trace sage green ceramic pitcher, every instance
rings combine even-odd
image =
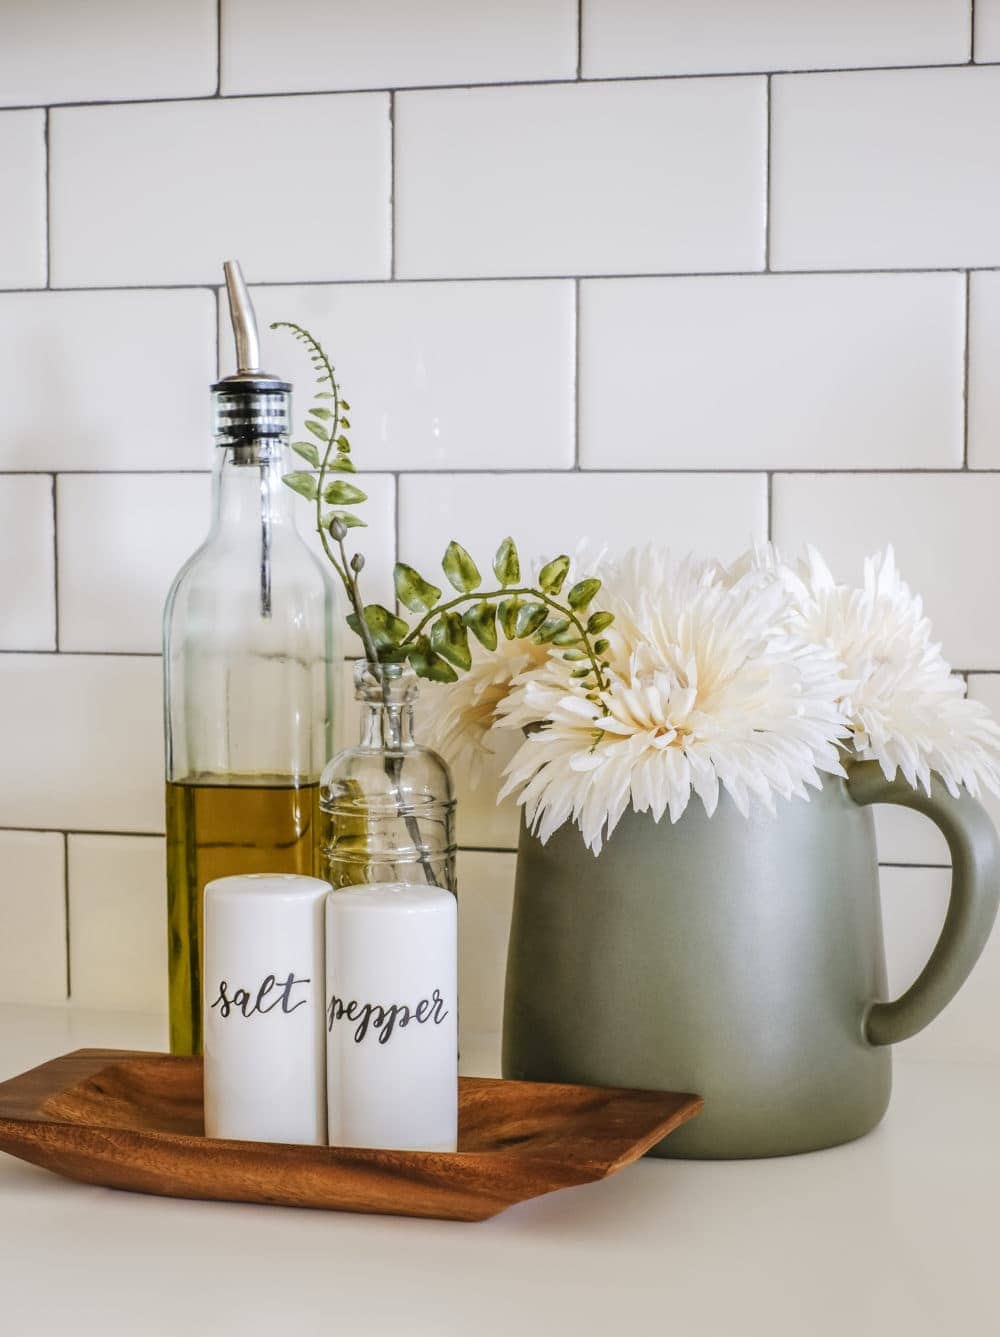
[[[984,808],[965,793],[955,800],[937,783],[930,795],[884,778],[876,762],[854,763],[848,781],[831,777],[809,801],[780,802],[776,817],[760,811],[744,819],[725,795],[711,820],[694,801],[675,825],[628,811],[598,859],[586,848],[576,826],[565,825],[544,845],[522,830],[507,973],[503,1068],[505,1077],[694,1092],[705,1097],[704,1113],[660,1144],[654,1155],[714,1158],[769,1156],[814,1150],[857,1138],[877,1125],[887,1106],[891,1086],[890,1046],[925,1027],[958,991],[986,943],[1000,900],[1000,843]],[[870,805],[880,801],[917,809],[937,824],[947,839],[954,867],[950,903],[942,932],[926,968],[902,997],[887,1002],[875,835]]]

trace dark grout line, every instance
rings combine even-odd
[[[150,832],[146,831],[129,831],[101,828],[68,828],[15,825],[3,824],[0,828],[0,833],[13,832],[19,833],[58,834],[67,838],[74,836],[109,836],[122,838],[163,839],[165,831]]]
[[[969,437],[970,363],[971,273],[967,271],[965,276],[964,293],[964,324],[962,358],[963,365],[962,408],[963,470],[969,471]]]
[[[44,123],[45,165],[45,186],[46,190],[45,207],[45,267],[46,271],[45,284],[45,289],[51,289],[52,271],[52,245],[51,208],[52,184],[50,129],[50,109],[46,107]]]
[[[771,268],[772,172],[772,78],[769,74],[766,83],[765,112],[765,152],[764,209],[764,272],[770,272]]]
[[[71,946],[71,926],[70,885],[68,832],[62,831],[64,867],[63,871],[64,891],[65,951],[66,983],[66,996],[68,1000],[72,997]]]
[[[969,64],[975,64],[975,43],[976,35],[975,12],[975,0],[969,0],[970,26],[970,45]]]
[[[574,285],[574,340],[572,386],[573,400],[573,471],[581,470],[580,453],[581,392],[581,285],[578,278]]]
[[[459,852],[493,854],[517,855],[517,846],[502,846],[498,847],[492,846],[482,846],[463,844],[459,844],[457,848]]]
[[[768,541],[772,543],[774,539],[773,514],[773,490],[774,476],[773,472],[768,472],[767,477],[766,500],[766,532]]]
[[[55,650],[49,649],[8,649],[0,647],[0,659],[15,657],[57,657],[61,659],[80,658],[103,658],[152,659],[161,659],[161,651],[82,650],[60,648]]]
[[[515,89],[542,87],[572,87],[580,83],[592,85],[763,78],[771,76],[854,75],[966,69],[970,61],[955,61],[880,65],[789,67],[774,69],[727,70],[645,74],[607,74],[591,77],[573,75],[552,78],[499,80],[469,83],[355,86],[345,87],[224,94],[225,101],[264,100],[299,98],[342,97],[419,92],[457,93],[493,89]],[[200,95],[113,99],[86,99],[48,104],[58,109],[77,109],[210,102],[218,100],[220,94],[213,92]],[[34,103],[1,105],[0,111],[43,109],[47,104]],[[978,68],[996,68],[1000,61],[976,62]]]
[[[576,63],[576,81],[582,80],[583,33],[583,0],[578,0],[577,5],[577,25],[576,38],[577,42]]]
[[[54,619],[55,623],[54,630],[55,652],[60,651],[60,608],[59,604],[60,594],[59,564],[58,517],[58,491],[57,474],[51,473],[51,489],[53,532]]]
[[[217,77],[215,97],[222,97],[221,83],[222,67],[222,0],[216,0],[216,53]]]
[[[1000,467],[971,468],[966,470],[961,466],[910,466],[834,467],[770,465],[762,462],[751,466],[739,467],[728,464],[713,466],[704,463],[688,466],[667,465],[658,467],[645,465],[632,467],[627,465],[566,467],[542,464],[535,466],[469,468],[457,465],[447,467],[363,468],[358,471],[365,476],[392,476],[396,478],[431,476],[491,477],[500,476],[564,477],[577,473],[581,476],[692,476],[733,477],[761,475],[870,478],[883,476],[962,477],[991,477],[1000,474]],[[0,478],[32,476],[126,477],[147,478],[156,477],[211,476],[211,467],[202,469],[44,469],[0,469]]]
[[[788,277],[808,277],[819,278],[883,276],[916,276],[938,274],[992,273],[1000,271],[1000,264],[966,269],[958,265],[896,268],[870,267],[807,269],[780,269],[672,271],[567,273],[439,275],[396,277],[391,274],[379,277],[333,277],[306,279],[257,280],[249,282],[250,289],[330,287],[376,285],[507,283],[530,283],[671,280],[743,278],[761,280]],[[201,281],[174,283],[68,285],[0,288],[0,295],[37,294],[46,291],[62,293],[87,292],[117,292],[220,291],[217,283]]]
[[[397,273],[396,179],[396,135],[395,94],[391,92],[389,101],[390,165],[389,200],[389,259],[390,279],[395,280]]]

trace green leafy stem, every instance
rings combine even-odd
[[[333,365],[319,341],[306,329],[291,322],[277,322],[271,327],[286,329],[307,348],[319,388],[304,424],[314,441],[294,441],[291,448],[312,467],[284,475],[284,483],[315,505],[316,526],[325,552],[344,587],[352,609],[346,622],[360,637],[373,672],[381,678],[381,664],[407,661],[418,676],[434,681],[451,682],[473,665],[469,633],[489,652],[498,648],[498,626],[508,640],[530,638],[539,644],[553,644],[574,667],[571,674],[595,694],[607,689],[607,640],[601,636],[614,619],[607,611],[587,611],[602,586],[596,576],[579,580],[560,598],[571,567],[568,555],[557,556],[540,570],[536,584],[522,583],[519,554],[512,538],[503,539],[491,566],[500,587],[483,592],[481,571],[464,547],[452,540],[441,561],[443,573],[457,595],[442,602],[443,591],[409,565],[398,561],[393,569],[397,601],[417,617],[412,625],[388,607],[363,602],[359,578],[366,562],[359,551],[348,557],[345,542],[350,529],[366,525],[350,508],[368,500],[363,490],[339,475],[355,473],[348,435],[350,406],[343,399]]]

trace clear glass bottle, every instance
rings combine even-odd
[[[226,266],[241,370],[212,387],[217,451],[213,485],[213,515],[208,538],[178,573],[167,600],[164,619],[169,997],[172,1052],[199,1053],[202,1045],[201,962],[202,901],[205,884],[216,877],[247,872],[291,872],[313,875],[317,865],[319,776],[332,749],[335,603],[331,575],[298,533],[294,495],[281,481],[289,468],[290,385],[257,370],[256,326],[238,268]]]
[[[381,681],[364,660],[355,667],[356,697],[363,703],[360,744],[340,752],[324,770],[320,784],[321,834],[321,862],[318,874],[336,887],[378,882],[428,883],[456,891],[454,822],[455,802],[450,772],[441,756],[413,740],[413,712],[419,682],[411,670],[399,664],[381,665]]]

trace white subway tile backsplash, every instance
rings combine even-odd
[[[561,551],[573,554],[582,541],[593,550],[622,550],[654,541],[667,544],[679,555],[691,550],[728,559],[766,536],[766,478],[759,474],[670,474],[650,475],[568,473],[440,476],[405,475],[401,478],[399,556],[436,582],[446,543],[453,538],[467,547],[488,578],[494,552],[505,536],[512,535],[521,550],[523,574],[534,559],[546,560]]]
[[[948,902],[951,874],[949,869],[893,869],[880,870],[890,997],[896,998],[910,985],[928,961],[941,928]],[[1000,1011],[1000,935],[994,933],[976,967],[956,997],[926,1029],[905,1042],[906,1052],[922,1057],[982,1061],[1000,1060],[1000,1029],[994,1022]]]
[[[47,476],[1,476],[0,481],[0,568],[8,575],[0,587],[0,650],[46,650],[55,648],[54,548],[52,479]]]
[[[50,116],[52,280],[61,286],[218,283],[224,259],[239,257],[248,280],[293,281],[301,277],[333,279],[389,277],[389,101],[384,94],[342,96],[215,100],[57,109]]]
[[[401,93],[395,99],[397,273],[407,277],[570,274],[755,269],[763,268],[766,113],[764,80],[741,78],[707,82],[682,80]]]
[[[163,838],[90,835],[68,836],[68,864],[71,996],[80,1006],[159,1013],[167,1010],[167,947],[165,857]]]
[[[883,803],[873,808],[877,839],[878,857],[882,864],[938,865],[950,866],[951,858],[945,839],[937,827],[926,817],[911,810]]]
[[[459,855],[457,868],[459,912],[459,989],[461,1001],[461,1027],[464,1034],[495,1033],[501,1028],[506,960],[513,896],[516,860],[513,854],[489,854],[463,851]]]
[[[1000,312],[1000,273],[978,272],[970,275],[968,445],[968,461],[971,468],[1000,468]]]
[[[46,104],[76,101],[156,98],[207,95],[215,92],[217,80],[216,0],[172,0],[166,5],[135,4],[128,0],[43,0],[3,0],[3,40],[0,44],[0,105]]]
[[[163,604],[171,582],[178,569],[206,537],[210,516],[210,479],[208,475],[160,475],[108,474],[61,476],[58,481],[59,573],[59,645],[65,651],[161,652]]]
[[[976,62],[1000,62],[1000,0],[975,0],[974,8],[974,54]]]
[[[580,339],[581,461],[582,467],[653,468],[822,468],[961,467],[963,456],[964,277],[956,274],[894,275],[840,274],[599,280],[581,284]]]
[[[352,441],[359,466],[377,469],[559,468],[572,466],[574,421],[574,285],[568,281],[312,285],[254,288],[253,297],[262,329],[263,365],[280,370],[296,383],[298,414],[306,412],[313,376],[306,351],[285,332],[266,329],[273,320],[290,319],[310,329],[321,341],[334,361],[351,409]],[[223,373],[234,369],[227,309],[222,315]]]
[[[45,286],[47,265],[45,112],[41,109],[0,112],[0,196],[3,202],[0,211],[0,288],[32,288]],[[4,46],[0,43],[0,90],[3,86],[2,62]]]
[[[92,831],[157,832],[163,831],[162,669],[158,658],[13,654],[0,656],[0,826]]]
[[[1000,175],[996,171],[994,126],[1000,116],[1000,68],[963,68],[781,76],[772,82],[771,189],[771,263],[775,269],[970,267],[1000,265]]]
[[[0,470],[143,470],[208,468],[211,463],[211,428],[208,387],[215,378],[215,303],[211,293],[195,291],[71,292],[0,293],[0,390],[4,405],[4,424],[0,439]]]
[[[367,0],[360,5],[351,0],[286,0],[278,23],[269,0],[222,0],[222,90],[224,94],[400,87],[435,84],[466,84],[575,77],[577,60],[577,0],[508,0],[501,5],[452,0]]]
[[[0,831],[0,863],[4,869],[0,886],[0,1002],[55,1003],[65,999],[67,986],[64,839],[61,833]]]
[[[1000,622],[993,613],[996,601],[996,573],[1000,563],[1000,534],[994,521],[1000,507],[1000,476],[967,474],[777,475],[773,483],[773,535],[778,545],[793,551],[810,542],[820,549],[839,578],[861,582],[863,558],[892,542],[904,579],[920,594],[948,660],[959,669],[989,668],[1000,662]]]
[[[588,78],[624,75],[685,74],[964,62],[970,55],[970,6],[963,0],[918,0],[902,8],[897,0],[777,0],[733,0],[725,4],[650,3],[644,0],[585,0],[583,7],[583,75]]]

